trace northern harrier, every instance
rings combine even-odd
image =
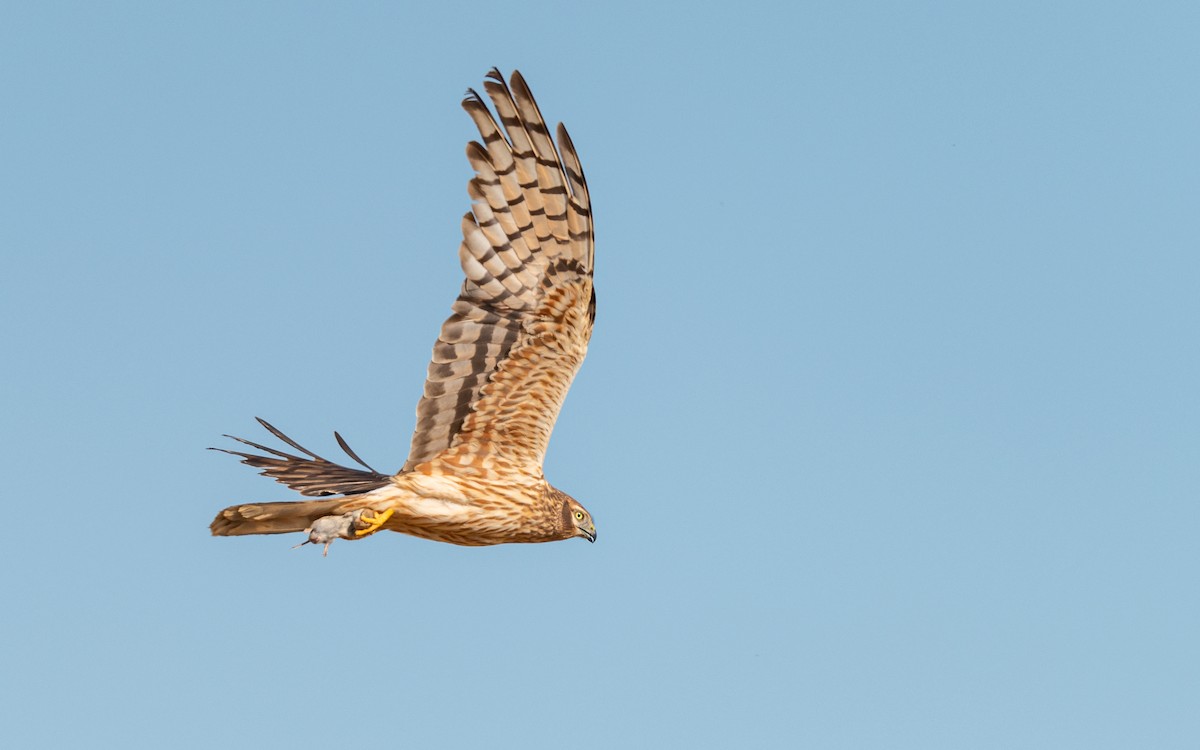
[[[479,129],[482,142],[469,142],[466,155],[476,174],[467,185],[473,208],[464,216],[459,256],[466,279],[435,344],[408,458],[399,473],[388,476],[367,466],[336,432],[338,444],[362,469],[341,466],[310,452],[260,418],[261,425],[302,455],[294,455],[238,438],[233,438],[268,455],[226,450],[302,495],[329,499],[238,505],[222,510],[210,526],[216,536],[307,532],[308,542],[330,544],[335,538],[358,539],[384,529],[461,545],[556,541],[579,536],[595,542],[594,521],[581,504],[545,481],[542,466],[546,447],[566,393],[585,356],[595,314],[593,267],[594,242],[588,190],[578,156],[564,126],[557,126],[557,146],[521,74],[514,71],[509,86],[495,68],[483,84],[499,118],[472,89],[461,104]]]

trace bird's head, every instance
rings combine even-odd
[[[552,491],[561,499],[562,525],[564,533],[564,538],[582,537],[594,543],[596,539],[596,527],[590,514],[577,500],[557,490]]]

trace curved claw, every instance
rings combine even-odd
[[[394,513],[394,509],[388,509],[378,514],[368,509],[364,509],[359,517],[358,521],[369,524],[366,528],[354,530],[355,536],[362,537],[374,533],[380,529]]]

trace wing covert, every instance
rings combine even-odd
[[[467,464],[485,455],[503,455],[526,470],[539,470],[553,425],[571,382],[585,355],[594,317],[592,278],[594,244],[589,196],[580,161],[563,125],[557,127],[557,147],[521,74],[514,71],[509,87],[497,69],[490,71],[484,84],[497,116],[473,89],[462,104],[477,126],[482,142],[468,143],[467,156],[476,173],[467,186],[473,209],[463,218],[463,240],[458,254],[466,279],[435,344],[422,397],[417,408],[417,423],[404,472],[435,459]]]

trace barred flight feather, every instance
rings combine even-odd
[[[389,477],[373,469],[361,460],[338,433],[333,434],[342,449],[350,458],[364,467],[366,471],[336,464],[304,448],[265,420],[256,418],[259,423],[277,438],[309,458],[304,458],[262,445],[243,438],[226,435],[235,441],[272,455],[266,456],[220,448],[211,449],[240,457],[243,464],[262,469],[260,473],[273,479],[306,496],[352,495],[367,492],[382,486],[388,482]]]
[[[434,460],[445,451],[517,454],[522,469],[539,471],[550,432],[570,383],[585,356],[593,318],[592,263],[593,245],[589,198],[580,162],[565,128],[559,125],[557,148],[523,77],[514,72],[511,89],[495,69],[484,84],[500,122],[477,92],[470,90],[462,105],[478,128],[482,141],[468,144],[467,157],[476,174],[467,187],[474,206],[464,217],[460,258],[466,281],[435,345],[405,471]],[[514,398],[525,406],[512,408]]]

